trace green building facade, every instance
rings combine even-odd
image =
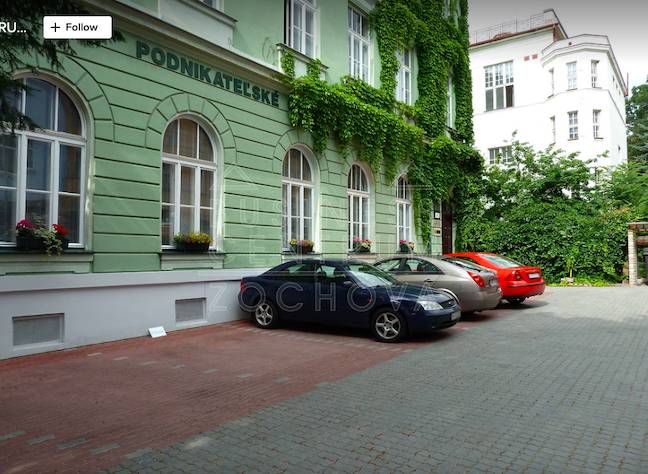
[[[404,165],[393,179],[363,162],[354,146],[344,153],[333,136],[322,152],[315,154],[312,134],[289,124],[289,87],[283,78],[282,55],[294,57],[296,76],[304,75],[312,58],[321,60],[321,77],[333,85],[350,74],[379,88],[381,64],[376,32],[368,27],[374,1],[320,0],[159,0],[89,1],[85,5],[92,13],[111,14],[124,39],[89,48],[74,42],[75,56],[61,56],[62,68],[54,69],[40,57],[25,58],[26,68],[14,72],[36,91],[19,99],[23,111],[47,122],[46,129],[2,137],[2,158],[6,176],[0,184],[0,281],[3,314],[0,323],[0,358],[141,335],[151,326],[163,325],[169,330],[239,318],[234,298],[239,278],[293,258],[290,239],[314,240],[314,255],[344,259],[352,250],[354,237],[372,240],[372,251],[362,257],[371,260],[397,252],[400,240],[417,242],[417,251],[442,252],[441,209],[433,208],[431,242],[424,246],[415,223],[412,194]],[[15,223],[24,218],[65,225],[71,231],[69,249],[60,256],[15,250]],[[398,99],[414,105],[418,97],[418,65],[416,49],[402,49],[395,93]],[[206,232],[214,238],[208,253],[176,252],[172,237],[181,232]],[[448,16],[460,15],[448,1]],[[452,233],[451,221],[444,230]]]

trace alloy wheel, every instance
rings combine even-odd
[[[376,318],[375,323],[374,322],[376,332],[383,340],[391,340],[395,339],[400,335],[402,328],[402,324],[398,316],[391,312],[380,313]]]
[[[274,312],[272,306],[265,302],[258,305],[255,310],[255,318],[259,326],[266,327],[270,326],[272,324],[274,317]]]

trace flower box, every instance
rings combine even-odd
[[[310,240],[296,240],[294,239],[290,241],[291,250],[298,254],[309,254],[313,252],[314,242]]]
[[[360,239],[359,237],[355,237],[353,241],[353,251],[357,253],[368,253],[371,251],[371,247],[372,241],[368,239]]]
[[[201,253],[208,252],[210,245],[213,240],[210,235],[203,233],[181,233],[174,236],[175,249],[180,252],[184,252]]]
[[[415,243],[411,241],[401,240],[399,242],[400,253],[412,253],[415,247]]]
[[[17,234],[16,239],[16,249],[23,251],[32,251],[36,250],[41,251],[46,251],[45,242],[41,238],[31,235],[22,236]]]

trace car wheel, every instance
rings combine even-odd
[[[377,340],[383,342],[397,342],[403,340],[407,334],[407,328],[404,318],[395,311],[388,309],[384,309],[377,312],[372,321],[371,328],[374,335]]]
[[[513,305],[518,306],[516,305],[521,305],[526,299],[526,297],[510,297],[512,298],[507,298],[508,302]]]
[[[273,328],[277,326],[279,320],[276,308],[271,302],[267,301],[261,301],[256,307],[252,314],[255,324],[260,328],[265,329],[269,329]]]

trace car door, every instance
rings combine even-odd
[[[275,296],[275,301],[283,318],[287,319],[310,322],[314,320],[315,296],[314,282],[315,278],[315,263],[311,261],[305,262],[296,262],[284,268],[277,276],[277,286]]]
[[[323,263],[316,266],[315,293],[315,316],[318,322],[331,325],[357,327],[361,327],[366,319],[364,313],[354,306],[361,297],[362,290],[357,285],[343,267]]]

